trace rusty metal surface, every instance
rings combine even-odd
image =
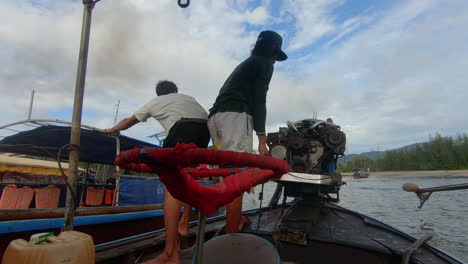
[[[300,245],[306,246],[308,241],[307,237],[307,233],[306,233],[299,229],[295,229],[284,226],[280,226],[277,232],[277,236],[279,240],[295,244]],[[276,234],[272,234],[273,237]]]

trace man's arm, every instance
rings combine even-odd
[[[266,146],[266,142],[267,140],[265,128],[266,118],[266,97],[273,71],[273,66],[268,64],[261,64],[257,73],[258,75],[255,83],[254,92],[254,101],[253,118],[254,130],[255,130],[259,140],[258,148],[261,155],[268,155],[268,150]]]
[[[111,128],[103,130],[106,131],[104,132],[111,134],[115,134],[117,135],[121,132],[119,131],[125,130],[140,122],[136,117],[137,116],[133,115],[131,117],[121,120],[118,124]]]

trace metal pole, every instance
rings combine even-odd
[[[257,233],[259,230],[260,224],[262,213],[262,206],[263,196],[264,188],[264,184],[262,184],[261,188],[261,192],[259,194],[259,199],[260,201],[258,214],[257,229]]]
[[[31,119],[33,104],[35,92],[35,90],[32,90],[31,93],[29,108],[28,117],[27,119],[29,120]]]
[[[116,177],[115,190],[114,188],[115,196],[114,194],[115,200],[113,201],[113,205],[118,206],[119,206],[119,200],[120,182],[121,175],[120,172],[120,167],[118,166],[116,166],[115,177]],[[116,155],[119,155],[121,146],[119,137],[117,136],[115,137],[116,141]]]
[[[119,108],[120,102],[120,100],[118,100],[118,103],[116,105],[116,111],[114,121],[114,127],[115,125],[117,120]]]
[[[83,0],[84,8],[80,47],[77,75],[75,90],[72,124],[70,141],[69,164],[69,173],[67,178],[73,192],[68,189],[66,199],[65,220],[64,222],[63,231],[72,230],[76,204],[75,203],[76,197],[73,197],[72,193],[76,193],[79,159],[80,134],[81,130],[81,120],[86,74],[87,62],[89,43],[91,20],[92,10],[94,6],[95,2],[91,0]]]
[[[468,183],[461,183],[463,184],[448,185],[444,186],[432,187],[420,189],[414,192],[419,193],[435,192],[446,191],[450,191],[457,190],[468,189]]]
[[[205,227],[206,219],[204,215],[199,211],[198,220],[198,226],[196,242],[196,250],[195,254],[196,264],[201,264],[203,261],[203,246],[205,234]]]

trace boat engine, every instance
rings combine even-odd
[[[335,172],[336,168],[337,159],[345,153],[346,137],[339,127],[330,120],[326,121],[317,119],[306,119],[293,122],[287,122],[287,127],[280,127],[279,132],[267,134],[267,143],[269,147],[271,156],[277,158],[286,160],[290,165],[290,173],[284,175],[277,181],[279,184],[269,205],[277,204],[284,186],[283,203],[287,197],[315,197],[333,202],[339,201],[339,193],[340,187],[343,183],[341,174]],[[328,194],[337,194],[334,199]]]
[[[271,155],[276,158],[285,159],[289,162],[291,172],[315,174],[333,175],[336,168],[336,159],[345,153],[346,140],[346,136],[340,129],[340,127],[329,121],[314,119],[306,119],[291,123],[287,122],[288,127],[280,127],[279,132],[275,133],[269,133],[267,137],[267,143],[270,149]]]
[[[277,206],[282,193],[283,195],[283,205],[288,207],[286,214],[282,217],[274,236],[275,243],[281,240],[300,245],[308,245],[308,226],[318,224],[320,216],[327,213],[322,210],[323,201],[339,202],[339,188],[343,185],[341,174],[335,172],[337,159],[345,153],[346,137],[339,127],[330,120],[307,119],[294,122],[287,122],[287,127],[280,127],[279,132],[267,134],[267,143],[270,149],[270,155],[277,158],[286,160],[290,165],[290,171],[279,179],[275,180],[278,184],[269,204],[272,207]],[[287,205],[287,197],[294,197],[291,204]],[[329,195],[336,194],[335,198]]]

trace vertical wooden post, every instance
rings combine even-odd
[[[77,196],[73,197],[76,193],[77,185],[79,158],[80,135],[81,129],[81,123],[83,100],[84,95],[86,74],[88,53],[91,21],[92,11],[95,3],[93,0],[83,0],[84,7],[80,47],[76,82],[75,91],[73,112],[71,134],[70,140],[69,165],[69,173],[67,179],[69,186],[72,190],[67,190],[65,216],[64,225],[62,231],[73,230],[73,225]]]

